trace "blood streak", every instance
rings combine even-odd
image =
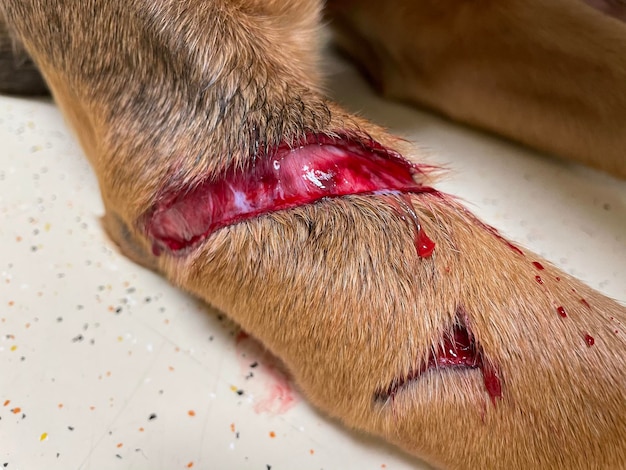
[[[272,156],[259,158],[249,167],[244,170],[231,168],[218,177],[203,182],[186,192],[163,195],[146,219],[146,229],[153,241],[153,251],[156,256],[164,249],[176,252],[192,246],[205,239],[218,229],[269,213],[313,203],[321,199],[359,194],[416,193],[436,193],[435,189],[423,185],[415,179],[423,173],[423,168],[411,163],[397,154],[375,143],[370,142],[367,147],[360,143],[349,139],[333,139],[321,136],[314,136],[303,145],[293,149],[286,146],[280,146]],[[416,246],[420,256],[430,256],[435,245],[416,222]],[[409,211],[408,215],[413,218],[414,211]]]
[[[412,226],[414,231],[414,243],[418,256],[422,258],[427,258],[431,256],[436,245],[428,236],[421,225],[410,198],[407,194],[403,194],[396,197],[398,204],[396,208],[404,220]]]
[[[589,347],[593,346],[595,343],[595,339],[591,336],[589,334],[585,334],[584,337],[585,341]]]
[[[516,253],[521,256],[525,256],[524,252],[518,247],[513,244],[501,235],[498,230],[494,227],[484,222],[479,219],[473,214],[465,208],[460,208],[461,212],[462,210],[466,216],[479,226],[483,228],[503,243],[507,245],[510,249]]]
[[[534,261],[532,263],[535,268],[539,270],[543,270],[545,269],[543,265],[540,262]]]
[[[491,399],[493,404],[495,405],[495,400],[502,397],[502,386],[498,370],[490,365],[481,364],[481,368],[483,375],[483,380],[487,391]]]
[[[567,313],[564,307],[562,306],[560,306],[556,308],[557,312],[561,317],[565,318],[567,317]]]

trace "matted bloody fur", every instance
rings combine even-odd
[[[97,175],[106,210],[104,226],[125,254],[227,313],[284,361],[299,387],[312,403],[349,426],[378,435],[436,466],[449,469],[480,468],[625,468],[626,460],[626,309],[531,253],[506,240],[436,188],[437,171],[424,165],[420,153],[378,127],[343,110],[323,96],[317,64],[317,34],[321,5],[317,0],[216,1],[142,0],[70,1],[0,0],[0,7],[10,28],[33,59],[62,110],[75,129]],[[626,176],[624,119],[626,111],[626,55],[626,34],[620,2],[599,2],[612,17],[578,1],[555,0],[548,5],[539,1],[465,2],[404,2],[394,11],[389,2],[330,1],[328,10],[339,30],[339,42],[354,55],[390,95],[408,98],[470,123],[483,127]],[[236,176],[249,193],[247,174],[277,175],[267,163],[319,152],[324,145],[351,150],[372,161],[373,182],[362,191],[321,192],[319,198],[293,185],[299,203],[281,206],[275,196],[260,210],[215,226],[195,214],[213,206],[213,191],[224,191]],[[311,183],[363,182],[349,170],[354,158],[337,167],[316,167]],[[593,40],[582,49],[572,37],[580,33],[572,25],[581,25]],[[519,41],[519,61],[503,61]],[[389,163],[398,164],[399,178],[388,180]],[[541,47],[530,54],[536,25]],[[481,90],[484,83],[497,84],[492,95]],[[228,203],[237,209],[245,205],[233,196]],[[549,57],[561,64],[551,73]],[[465,41],[462,53],[451,47]],[[278,177],[268,183],[273,195]]]

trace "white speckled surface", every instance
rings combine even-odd
[[[171,287],[160,278],[120,256],[98,226],[102,208],[95,179],[81,151],[53,103],[0,96],[0,468],[14,469],[303,469],[422,469],[418,462],[377,441],[355,434],[322,416],[306,404],[256,342],[239,334],[237,328],[205,305]],[[343,103],[431,150],[432,160],[449,165],[452,175],[439,187],[464,198],[475,212],[505,233],[611,297],[626,301],[626,183],[577,166],[541,157],[534,153],[403,106],[378,100],[348,65],[334,59],[331,68],[332,93]]]

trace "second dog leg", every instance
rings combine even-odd
[[[535,148],[576,160],[626,178],[626,134],[623,130],[626,117],[626,24],[578,0],[555,0],[550,2],[521,0],[462,2],[449,0],[408,2],[400,0],[379,1],[330,0],[328,10],[336,30],[339,45],[353,56],[386,96],[410,101],[433,109],[454,119],[501,134]],[[611,10],[620,15],[624,7],[619,5]]]

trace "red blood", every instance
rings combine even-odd
[[[535,268],[539,270],[544,270],[544,266],[540,263],[536,261],[532,262],[532,263]]]
[[[412,227],[414,232],[414,243],[418,256],[422,258],[427,258],[431,256],[435,248],[436,244],[428,236],[423,229],[420,223],[411,200],[407,194],[403,194],[398,196],[390,196],[389,199],[403,220],[407,221]]]
[[[447,368],[459,368],[480,369],[483,375],[483,380],[486,390],[495,405],[495,398],[502,398],[502,383],[497,369],[484,362],[482,351],[466,328],[461,325],[456,325],[453,330],[452,335],[445,336],[443,343],[437,350],[432,352],[426,365],[409,373],[406,377],[400,377],[394,380],[386,390],[379,390],[375,395],[376,401],[384,401],[391,397],[393,400],[398,391],[408,383],[418,378],[427,371],[432,369],[439,370]]]
[[[479,368],[483,375],[483,380],[486,389],[493,403],[495,404],[495,399],[502,397],[502,386],[498,371],[489,364],[485,364],[482,352],[476,344],[474,339],[463,326],[455,326],[453,331],[454,339],[446,337],[444,341],[444,346],[438,350],[436,357],[431,356],[429,361],[428,368],[435,367],[456,367]]]
[[[591,308],[590,305],[586,300],[587,299],[582,298],[581,297],[580,302],[588,308],[590,309]]]
[[[248,339],[249,338],[249,334],[242,330],[240,330],[235,339],[236,343],[238,344]]]
[[[521,256],[525,256],[523,251],[518,247],[514,245],[503,237],[496,228],[490,225],[485,223],[479,219],[474,215],[466,209],[462,208],[465,214],[475,223],[486,230],[502,242],[506,244],[509,248]]]
[[[585,334],[584,338],[589,348],[595,344],[595,339],[591,336],[589,334]]]
[[[453,331],[453,335],[444,337],[444,342],[435,355],[431,354],[427,368],[463,366],[471,368],[481,367],[482,363],[477,356],[474,339],[469,336],[467,329],[456,326]]]
[[[488,393],[491,399],[493,404],[495,405],[495,400],[502,397],[502,387],[501,382],[498,371],[494,368],[488,365],[482,365],[483,380]]]
[[[555,281],[560,281],[561,279],[561,278],[557,276],[555,279],[557,280]]]
[[[269,213],[312,203],[324,198],[361,194],[417,193],[437,193],[434,189],[424,186],[416,181],[415,177],[423,173],[422,169],[376,143],[369,143],[368,147],[349,139],[334,139],[322,136],[311,136],[303,146],[292,149],[282,145],[270,156],[257,158],[251,166],[244,170],[232,168],[217,177],[175,194],[164,194],[146,219],[146,228],[153,241],[153,251],[157,256],[164,248],[175,252],[190,247],[203,240],[218,229]],[[432,241],[418,230],[416,237],[417,251],[427,257],[432,250]]]
[[[418,255],[423,258],[431,257],[436,245],[428,236],[423,229],[419,229],[417,236],[416,247]]]
[[[556,310],[561,317],[566,318],[567,316],[566,310],[562,306],[558,306]]]
[[[535,280],[540,284],[544,284],[544,283],[543,279],[539,276],[537,276],[539,275],[535,276]]]
[[[500,234],[495,228],[490,226],[486,224],[484,224],[485,226],[488,230],[490,232],[497,238],[503,242],[512,250],[522,256],[524,256],[524,252],[521,249],[514,245],[503,237]]]
[[[524,256],[524,252],[519,248],[511,243],[507,241],[504,242],[510,247],[508,248],[510,248],[517,253],[522,256]],[[500,238],[503,240],[504,240],[501,236]]]

